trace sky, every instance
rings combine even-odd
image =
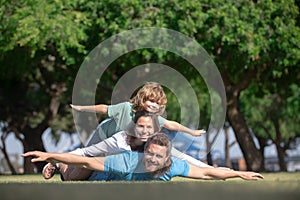
[[[42,137],[42,139],[44,143],[46,151],[51,152],[62,152],[67,151],[74,146],[76,146],[80,144],[80,138],[78,134],[74,134],[70,135],[66,133],[61,133],[61,138],[57,145],[56,146],[54,139],[51,137],[50,130],[51,129],[47,129],[44,133]],[[10,134],[7,139],[6,141],[7,151],[9,154],[22,154],[23,152],[23,147],[21,143],[15,138],[14,134]],[[23,158],[21,156],[19,162],[21,163],[23,162]],[[72,139],[74,142],[74,144],[71,143]]]

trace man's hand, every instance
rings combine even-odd
[[[255,180],[264,179],[264,178],[261,174],[254,172],[249,172],[239,171],[239,174],[240,178],[244,179],[245,180]]]
[[[27,152],[21,155],[24,157],[35,157],[31,159],[31,162],[38,162],[45,161],[50,162],[51,160],[49,158],[49,154],[44,152],[36,151],[29,151],[31,152]]]

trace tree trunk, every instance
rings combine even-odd
[[[2,145],[2,146],[1,150],[4,155],[5,159],[7,162],[9,168],[12,174],[17,174],[17,173],[11,162],[8,154],[6,150],[6,146],[5,139],[6,139],[5,137],[1,137]]]
[[[207,164],[212,166],[213,164],[213,162],[211,152],[211,145],[209,139],[209,133],[206,133],[206,147],[207,157],[206,155],[207,159],[206,157],[207,163]]]
[[[42,137],[43,131],[41,131],[37,129],[33,129],[29,132],[25,132],[24,135],[24,141],[26,145],[24,145],[24,152],[36,150],[45,152],[44,143],[43,145]],[[29,173],[35,173],[34,169],[34,165],[36,167],[37,171],[38,172],[42,172],[43,167],[46,163],[47,162],[43,162],[31,163],[31,158],[25,158],[24,161],[24,173],[28,174]]]
[[[59,106],[60,106],[60,100],[62,95],[65,91],[65,84],[63,83],[52,83],[50,88],[52,89],[49,93],[51,97],[51,99],[48,112],[47,112],[45,117],[41,123],[40,121],[40,124],[34,128],[32,128],[28,125],[24,127],[21,131],[23,133],[24,137],[24,152],[35,150],[42,151],[46,151],[42,140],[42,136],[45,130],[51,125],[52,121],[57,114]],[[40,162],[34,163],[34,165],[30,162],[30,157],[28,160],[28,158],[24,160],[24,172],[27,173],[34,173],[34,168],[33,166],[36,166],[38,172],[42,172],[42,170],[44,166],[47,162]]]
[[[238,143],[240,147],[246,161],[247,169],[254,171],[261,171],[263,168],[263,157],[258,150],[255,145],[248,126],[245,119],[243,113],[239,109],[239,100],[240,92],[245,89],[249,86],[252,80],[254,80],[257,75],[257,71],[254,67],[254,69],[249,69],[245,70],[243,77],[241,77],[239,83],[235,84],[230,80],[229,75],[227,71],[223,71],[222,74],[223,81],[224,81],[227,98],[227,118],[230,124],[233,129]]]
[[[275,127],[276,136],[275,143],[277,151],[278,159],[281,172],[282,171],[287,171],[287,168],[284,156],[284,150],[281,146],[281,140],[282,142],[281,134],[279,128],[279,122],[276,120],[277,121],[273,122]]]
[[[213,133],[213,131],[211,132],[206,133],[206,147],[207,157],[207,161],[208,165],[212,165],[211,166],[213,165],[213,161],[211,151],[212,146],[216,140],[218,135],[218,130],[216,133],[213,137],[213,138],[210,142],[210,137]]]
[[[228,86],[227,88],[226,86],[227,100],[227,114],[228,120],[230,123],[234,131],[235,135],[240,147],[246,161],[247,169],[250,170],[255,171],[259,171],[263,170],[263,157],[260,152],[256,147],[254,143],[253,139],[251,135],[245,119],[242,113],[239,109],[239,100],[240,88],[236,88]]]
[[[231,145],[229,145],[229,133],[228,129],[230,129],[226,126],[224,129],[225,135],[225,157],[226,165],[228,168],[232,168],[232,165],[229,153],[229,150]]]
[[[265,147],[267,146],[267,139],[263,138],[258,136],[257,138],[259,142],[260,148],[259,150],[261,154],[263,161],[262,159],[263,167],[262,165],[263,169],[261,170],[265,171],[265,166],[264,162],[265,164],[265,159],[264,155],[265,151]]]
[[[277,142],[275,143],[276,147],[278,156],[278,160],[281,172],[282,171],[287,171],[287,168],[284,157],[284,152],[280,145],[280,142]]]
[[[213,162],[211,153],[212,152],[208,151],[207,156],[207,164],[213,166]]]

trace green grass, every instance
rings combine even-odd
[[[255,181],[245,181],[237,178],[224,181],[210,181],[196,180],[184,178],[176,178],[169,182],[89,182],[85,181],[79,182],[62,182],[57,174],[50,180],[44,180],[41,175],[4,175],[0,176],[0,191],[1,199],[7,200],[12,199],[32,199],[30,200],[40,199],[44,200],[49,199],[53,200],[62,199],[102,199],[100,200],[114,199],[131,200],[138,199],[144,200],[149,199],[154,200],[161,199],[166,200],[185,199],[183,200],[194,199],[208,200],[215,199],[221,200],[234,199],[240,199],[244,200],[249,199],[253,200],[262,199],[273,199],[271,200],[282,199],[286,200],[295,199],[300,200],[300,173],[264,173],[265,180]]]

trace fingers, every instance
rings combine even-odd
[[[195,130],[194,134],[192,135],[197,136],[201,136],[205,133],[207,132],[203,129],[199,130]]]
[[[229,170],[233,171],[233,169],[226,167],[217,167],[217,168],[225,170]]]
[[[81,106],[77,105],[70,104],[71,108],[77,111],[81,111]]]
[[[253,175],[255,176],[253,177],[256,177],[258,179],[264,179],[264,175],[263,177],[261,174],[257,173]]]
[[[30,160],[32,161],[30,162],[38,162],[45,161],[45,160],[38,158],[34,158]]]
[[[249,180],[255,180],[264,179],[264,178],[261,174],[253,172],[246,172],[244,179]]]
[[[250,177],[254,180],[264,179],[264,178],[261,174],[253,172],[250,174]]]
[[[27,152],[22,154],[21,155],[21,156],[26,157],[31,157],[29,156],[33,157],[37,157],[37,152]],[[36,162],[41,161],[37,158],[33,158],[32,160],[31,158],[31,162]]]
[[[31,160],[31,162],[36,162],[45,161],[47,160],[47,156],[46,158],[45,153],[37,151],[30,151],[32,152],[27,152],[23,154],[20,154],[24,157],[33,157]]]
[[[36,155],[35,152],[27,152],[20,155],[24,157],[35,156]]]

